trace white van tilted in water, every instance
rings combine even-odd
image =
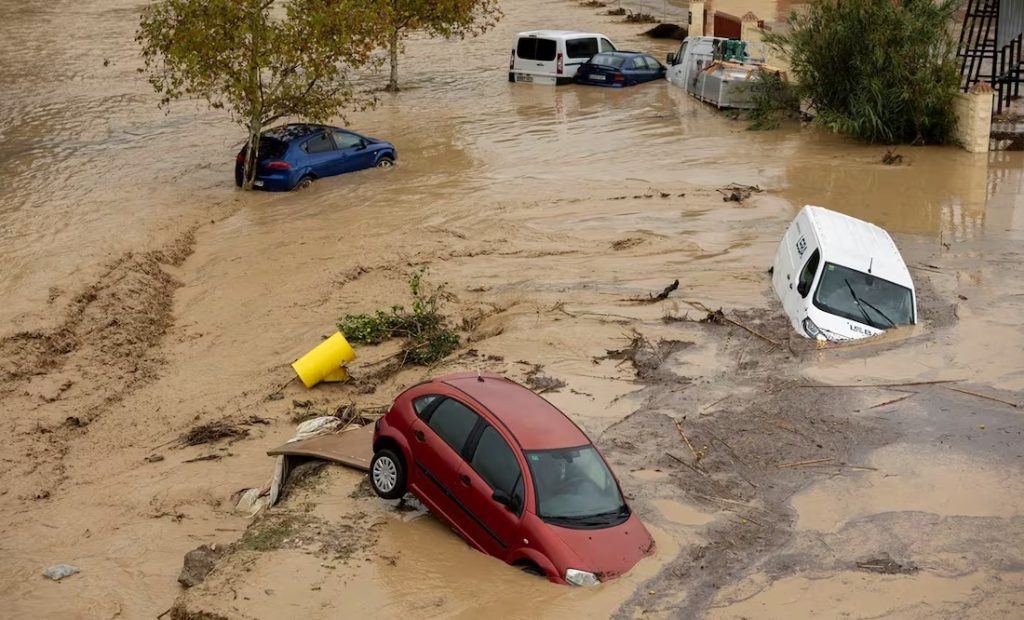
[[[778,248],[773,268],[773,287],[797,332],[811,338],[839,341],[874,336],[889,328],[917,323],[915,290],[909,272],[893,240],[885,230],[867,222],[821,207],[805,206],[789,226]]]
[[[511,53],[508,78],[510,82],[523,82],[552,85],[571,83],[580,65],[599,52],[616,51],[615,47],[607,37],[601,34],[559,30],[538,30],[519,33],[516,37]]]

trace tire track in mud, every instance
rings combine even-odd
[[[70,301],[58,326],[50,330],[21,331],[0,340],[0,399],[13,425],[11,440],[0,452],[9,466],[4,470],[8,488],[21,490],[20,497],[43,500],[62,481],[64,470],[61,461],[69,442],[94,420],[135,390],[158,377],[161,360],[152,353],[173,322],[173,296],[180,283],[169,270],[182,264],[193,251],[196,227],[192,227],[161,248],[145,252],[128,252],[110,263],[104,274]]]

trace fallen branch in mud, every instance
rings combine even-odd
[[[723,194],[723,201],[728,202],[741,202],[748,198],[754,193],[761,193],[763,190],[758,186],[752,186],[733,183],[717,190],[719,193]]]
[[[817,464],[829,462],[834,460],[831,456],[826,458],[816,459],[792,463],[780,464],[776,465],[776,468],[780,469],[791,468]]]
[[[206,455],[186,460],[182,463],[190,463],[210,461],[220,460],[224,457],[221,455],[213,454]]]
[[[655,303],[667,299],[670,294],[679,288],[679,280],[675,279],[672,283],[664,288],[661,292],[656,295],[648,294],[647,298],[641,297],[635,298],[628,300],[637,303]]]
[[[707,313],[707,316],[700,322],[707,322],[719,324],[724,321],[738,327],[778,348],[783,348],[782,344],[727,316],[726,316],[721,308],[717,311],[713,311],[699,301],[685,300],[679,300],[699,311]]]
[[[682,465],[702,476],[707,476],[708,474],[687,463],[681,459],[670,453],[666,452],[665,454],[672,459]]]
[[[867,408],[868,410],[880,408],[889,405],[895,404],[903,401],[910,398],[917,393],[911,393],[903,396],[892,399],[886,401],[872,406]]]
[[[282,391],[290,384],[297,379],[297,376],[293,376],[283,383],[276,389],[271,392],[267,397],[267,400],[279,400],[283,398]]]
[[[705,454],[696,450],[684,432],[681,424],[678,420],[673,418],[673,422],[679,434],[693,455],[695,460],[695,464],[699,463]]]
[[[178,440],[181,446],[192,446],[216,442],[222,439],[241,439],[249,435],[248,429],[242,428],[238,425],[222,420],[196,426],[180,436]]]
[[[945,386],[947,389],[964,394],[973,396],[1007,405],[1014,408],[1020,408],[1020,404],[1008,401],[992,396],[960,388],[949,386]]]
[[[796,385],[789,386],[789,387],[804,388],[890,388],[941,384],[962,382],[962,378],[953,380],[936,380],[880,384],[811,384],[803,383]]]

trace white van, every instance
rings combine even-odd
[[[616,51],[614,44],[603,34],[558,30],[538,30],[519,33],[516,37],[511,53],[508,78],[510,82],[522,82],[553,85],[571,83],[579,65],[585,62],[598,52]]]
[[[709,66],[716,58],[716,53],[720,53],[721,46],[731,39],[721,37],[701,36],[689,36],[682,41],[677,52],[668,54],[666,60],[667,67],[666,78],[671,84],[681,87],[694,94],[698,93],[700,89],[698,78],[703,70]],[[743,57],[735,59],[742,63],[763,64],[765,60],[763,46],[755,42],[743,42]]]
[[[915,290],[910,274],[895,243],[885,230],[867,222],[827,209],[808,205],[801,210],[788,228],[776,254],[772,277],[774,289],[797,332],[808,337],[822,340],[839,341],[874,336],[889,328],[917,323]]]

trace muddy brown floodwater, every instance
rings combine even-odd
[[[396,142],[400,166],[325,180],[301,193],[274,195],[236,192],[230,174],[240,135],[222,116],[185,102],[161,112],[136,69],[137,1],[4,2],[0,41],[0,408],[6,438],[0,445],[0,600],[7,618],[144,618],[174,607],[176,617],[566,617],[879,617],[1020,617],[1024,611],[1022,468],[1024,317],[1024,159],[1018,152],[975,156],[950,148],[901,148],[904,165],[882,166],[883,147],[859,145],[794,124],[772,132],[750,132],[663,83],[622,90],[529,87],[506,82],[506,54],[514,32],[557,25],[607,33],[622,47],[665,53],[673,46],[641,38],[637,28],[569,2],[504,2],[506,17],[492,33],[465,41],[413,39],[401,66],[405,90],[348,119],[350,126]],[[234,492],[266,482],[273,463],[264,453],[292,435],[293,398],[329,409],[352,400],[361,408],[377,407],[430,372],[480,368],[523,379],[536,365],[568,385],[545,395],[581,425],[604,451],[658,543],[658,552],[623,578],[590,591],[550,585],[473,551],[422,509],[405,510],[368,495],[358,473],[329,466],[311,477],[255,522],[232,511]],[[787,221],[807,202],[872,220],[894,232],[918,284],[922,324],[866,344],[817,350],[792,335],[771,294],[766,271]],[[290,377],[289,363],[333,330],[338,315],[406,303],[408,276],[419,267],[452,294],[445,310],[460,327],[463,347],[436,369],[408,369],[356,386],[285,387],[282,401],[266,398]],[[176,581],[185,552],[207,542],[232,545],[206,582],[184,593]],[[241,437],[182,448],[176,438],[197,424],[223,420],[239,425]],[[688,301],[702,302],[783,345],[779,348],[729,323],[707,323]],[[716,189],[733,181],[766,189],[740,204],[723,202]],[[82,572],[56,584],[40,576],[45,566],[74,563]],[[675,279],[681,287],[662,303],[635,303]],[[354,371],[388,351],[363,347]],[[888,559],[907,570],[880,574]]]

